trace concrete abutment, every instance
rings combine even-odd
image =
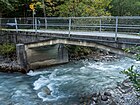
[[[62,44],[57,44],[49,46],[45,46],[33,48],[27,48],[29,47],[23,44],[18,44],[16,45],[17,55],[17,61],[18,63],[21,67],[26,69],[28,73],[29,68],[30,69],[37,69],[49,66],[61,64],[69,62],[68,61],[68,52],[64,45]]]

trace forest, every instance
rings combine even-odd
[[[35,12],[35,16],[38,17],[44,17],[42,16],[49,17],[79,17],[98,16],[139,16],[140,14],[140,0],[0,0],[0,17],[31,17],[33,11]],[[32,9],[31,7],[32,5]]]

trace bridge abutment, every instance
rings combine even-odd
[[[64,45],[62,44],[58,44],[49,46],[45,46],[33,48],[27,48],[29,47],[23,44],[18,44],[16,45],[17,55],[17,60],[19,65],[24,68],[28,71],[30,69],[37,69],[49,66],[56,65],[64,63],[67,63],[68,61],[68,52]]]

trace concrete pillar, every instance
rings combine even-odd
[[[24,44],[16,44],[16,47],[17,59],[18,64],[23,68],[27,69],[27,60],[25,48]]]
[[[68,55],[68,51],[63,44],[59,44],[58,51],[58,59],[63,62],[68,62],[69,60]]]

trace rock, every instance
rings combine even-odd
[[[84,98],[82,97],[79,99],[80,103],[83,103],[84,102]]]
[[[107,101],[108,99],[108,97],[104,95],[102,95],[101,98],[102,101]]]
[[[92,97],[98,97],[100,95],[98,93],[94,93],[93,92]]]
[[[96,104],[98,102],[98,98],[96,97],[92,97],[92,99]]]
[[[52,92],[48,87],[44,87],[43,90],[47,95],[51,95],[51,91]]]
[[[23,68],[21,68],[21,73],[26,74],[27,73],[25,69]]]
[[[93,100],[90,105],[96,105],[96,104]]]
[[[108,105],[116,105],[118,104],[114,101],[113,101]]]
[[[109,92],[104,92],[104,95],[107,96],[111,96],[111,93]]]
[[[123,93],[124,94],[126,94],[132,91],[133,88],[132,87],[128,88],[126,88],[122,87],[124,88],[118,87],[119,91]]]

